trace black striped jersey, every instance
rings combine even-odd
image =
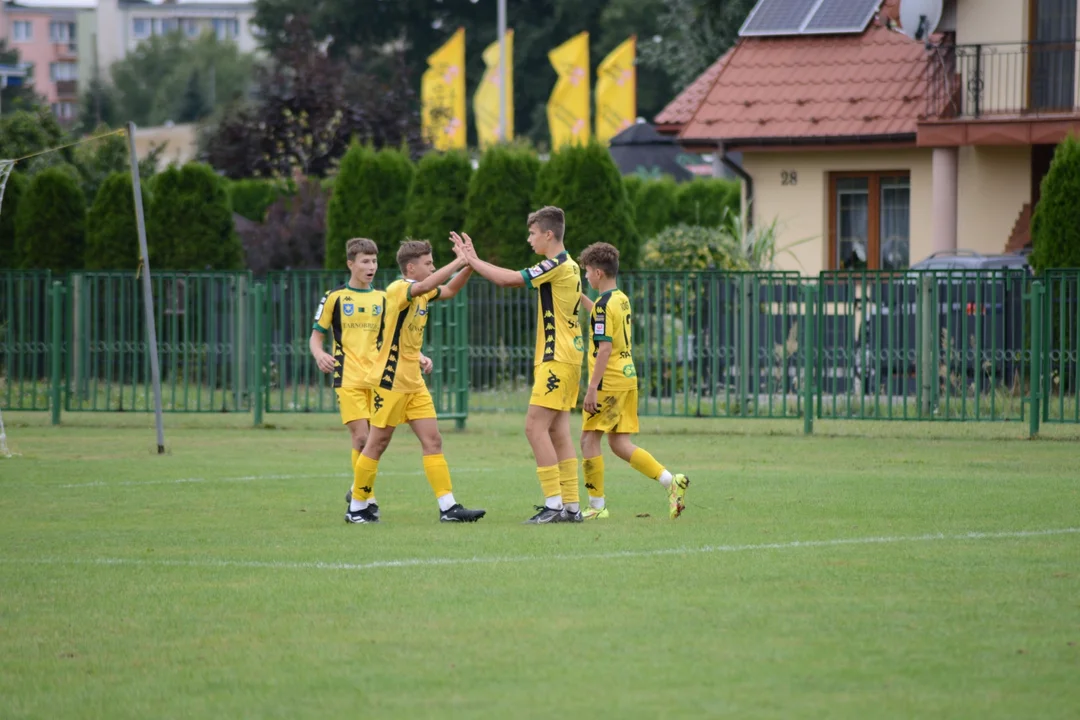
[[[378,339],[384,308],[384,293],[378,290],[353,288],[347,284],[329,291],[323,297],[316,312],[313,329],[330,335],[332,342],[332,354],[335,360],[334,387],[357,388],[371,387],[365,382],[377,352]]]
[[[629,298],[620,290],[616,288],[602,294],[596,301],[590,318],[592,342],[592,350],[588,358],[588,367],[591,381],[600,342],[610,342],[612,346],[610,357],[598,389],[612,392],[638,389],[636,370],[632,356],[632,316]]]
[[[531,267],[520,271],[527,286],[538,291],[538,308],[537,335],[535,349],[535,364],[552,361],[581,365],[584,349],[584,342],[578,316],[581,297],[581,273],[578,264],[564,251],[555,257],[546,259]]]
[[[411,290],[414,280],[398,279],[389,285],[385,292],[385,311],[382,318],[382,344],[368,376],[369,387],[404,393],[422,392],[426,389],[419,362],[428,315],[428,303],[439,296],[440,289],[436,288],[420,296],[412,297]]]

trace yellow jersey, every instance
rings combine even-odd
[[[389,285],[385,292],[385,311],[382,317],[381,346],[368,375],[369,387],[404,393],[414,393],[426,390],[419,363],[428,314],[428,303],[439,296],[440,289],[436,288],[422,295],[414,297],[411,292],[415,280],[399,279]]]
[[[632,316],[629,298],[620,290],[616,288],[602,294],[596,301],[590,318],[592,342],[592,351],[587,359],[591,382],[600,342],[610,342],[612,346],[610,357],[598,389],[612,392],[638,389],[636,370],[632,356]]]
[[[531,267],[520,271],[527,287],[537,289],[539,297],[534,365],[552,361],[573,364],[580,366],[584,350],[584,344],[578,314],[580,308],[581,274],[578,264],[564,251],[554,258],[546,259]]]
[[[353,288],[347,283],[341,287],[328,291],[321,300],[316,313],[313,329],[325,334],[330,333],[335,364],[333,378],[334,388],[371,388],[366,379],[375,359],[384,308],[384,293],[378,290]]]

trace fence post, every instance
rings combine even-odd
[[[804,434],[809,435],[813,434],[814,373],[817,351],[815,334],[816,322],[816,301],[817,287],[808,284],[803,287],[803,297],[805,324],[803,343],[803,363],[804,367],[803,388],[803,398]]]
[[[744,417],[749,416],[749,411],[751,380],[750,374],[752,329],[751,324],[753,320],[752,311],[752,289],[753,285],[748,279],[748,274],[740,274],[738,277],[741,283],[740,292],[740,318],[739,382],[740,398],[740,414]]]
[[[463,287],[458,297],[454,299],[453,311],[455,315],[454,332],[454,344],[456,356],[455,364],[456,366],[455,389],[457,396],[456,410],[458,415],[455,424],[457,430],[465,430],[467,420],[470,374],[468,312],[468,300],[467,287]]]
[[[1042,281],[1036,280],[1032,285],[1030,296],[1031,308],[1031,349],[1029,403],[1029,438],[1034,439],[1038,435],[1041,417],[1040,404],[1040,397],[1042,393],[1042,378],[1044,350],[1043,345],[1043,302],[1045,291]]]
[[[266,362],[264,350],[264,297],[266,288],[264,284],[258,282],[252,289],[252,301],[254,305],[253,319],[254,349],[253,362],[254,366],[253,423],[256,427],[263,425],[264,386],[265,378],[264,370]]]
[[[61,420],[62,348],[63,330],[63,284],[59,281],[54,281],[51,290],[52,294],[51,315],[51,379],[50,395],[51,399],[51,421],[53,425],[59,425]]]
[[[925,273],[919,276],[919,289],[918,300],[920,324],[920,352],[918,363],[920,378],[920,419],[929,419],[932,412],[935,381],[936,375],[935,360],[934,323],[936,312],[934,300],[934,276],[930,273]]]

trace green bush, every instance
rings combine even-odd
[[[16,231],[21,267],[29,269],[50,269],[58,273],[81,268],[84,262],[86,201],[84,194],[70,172],[58,167],[46,169],[35,175],[20,202],[16,215]]]
[[[375,241],[379,248],[379,265],[384,268],[396,268],[396,253],[400,243],[405,237],[405,213],[414,171],[412,163],[402,150],[384,149],[377,152],[371,148],[354,143],[342,160],[327,210],[327,237],[325,263],[327,269],[346,269],[345,245],[352,237],[366,237]]]
[[[468,190],[465,229],[473,240],[480,256],[505,267],[520,268],[533,264],[535,256],[527,242],[527,216],[534,209],[532,198],[541,164],[532,150],[516,145],[495,145],[484,152],[475,173],[471,177]]]
[[[154,178],[151,204],[147,220],[149,260],[152,268],[164,270],[235,270],[243,267],[243,250],[235,230],[224,179],[217,176],[210,166],[199,163],[190,163],[180,167],[172,166]]]
[[[734,212],[739,212],[741,201],[740,187],[738,182],[715,178],[698,178],[677,187],[675,221],[682,224],[710,227],[720,227],[725,215],[725,209],[729,208]]]
[[[275,180],[257,179],[240,179],[226,182],[232,211],[254,222],[261,222],[265,220],[267,210],[276,200],[287,192],[283,184]]]
[[[640,237],[634,223],[633,212],[622,183],[622,178],[607,148],[594,141],[585,146],[566,146],[553,155],[541,169],[534,199],[535,206],[554,205],[562,208],[566,214],[566,246],[573,256],[577,256],[583,248],[595,242],[608,242],[620,250],[622,267],[629,270],[639,266]]]
[[[635,206],[635,218],[638,229],[642,236],[648,238],[652,237],[671,225],[676,224],[676,213],[678,186],[672,178],[666,177],[660,179],[646,181],[637,196]]]
[[[453,260],[454,255],[449,238],[450,231],[462,231],[465,225],[467,196],[472,172],[471,161],[465,152],[450,152],[446,153],[430,152],[420,159],[409,195],[406,213],[406,235],[413,238],[429,240],[433,245],[435,262],[440,266]]]
[[[86,225],[86,251],[85,268],[89,270],[131,270],[137,267],[140,259],[134,201],[130,173],[117,172],[108,176],[102,184],[88,213]],[[145,212],[149,205],[147,193],[143,187],[143,207]]]
[[[20,266],[19,250],[16,238],[16,224],[15,219],[19,205],[29,186],[29,180],[19,172],[12,172],[8,178],[0,207],[0,268],[16,268]]]
[[[680,224],[664,229],[645,244],[642,255],[642,265],[651,270],[701,271],[714,269],[734,271],[751,269],[749,263],[742,256],[742,252],[730,233],[720,228],[710,228]]]
[[[627,198],[633,208],[636,205],[638,196],[646,181],[642,176],[634,174],[623,176],[623,184],[627,194]]]
[[[1041,197],[1032,218],[1032,234],[1033,248],[1030,260],[1035,271],[1039,273],[1052,268],[1080,268],[1080,204],[1077,200],[1080,196],[1080,139],[1070,136],[1058,146],[1049,170],[1041,185]]]

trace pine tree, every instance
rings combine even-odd
[[[35,175],[19,204],[15,220],[21,267],[28,269],[50,269],[57,273],[81,268],[84,262],[86,205],[84,196],[75,179],[75,173],[60,167],[50,167]]]
[[[432,152],[421,158],[411,187],[406,213],[406,236],[430,241],[433,247],[436,264],[440,266],[453,260],[454,256],[448,237],[451,231],[462,231],[465,225],[467,196],[472,172],[472,167],[468,155],[463,152],[442,153]]]
[[[16,268],[20,266],[19,248],[16,237],[16,216],[19,205],[29,186],[29,180],[19,172],[12,172],[8,178],[0,207],[0,268]]]
[[[1041,185],[1041,196],[1032,218],[1032,233],[1033,249],[1030,260],[1034,269],[1039,273],[1055,268],[1080,268],[1080,204],[1077,200],[1080,196],[1080,139],[1070,136],[1058,146],[1049,170]]]

